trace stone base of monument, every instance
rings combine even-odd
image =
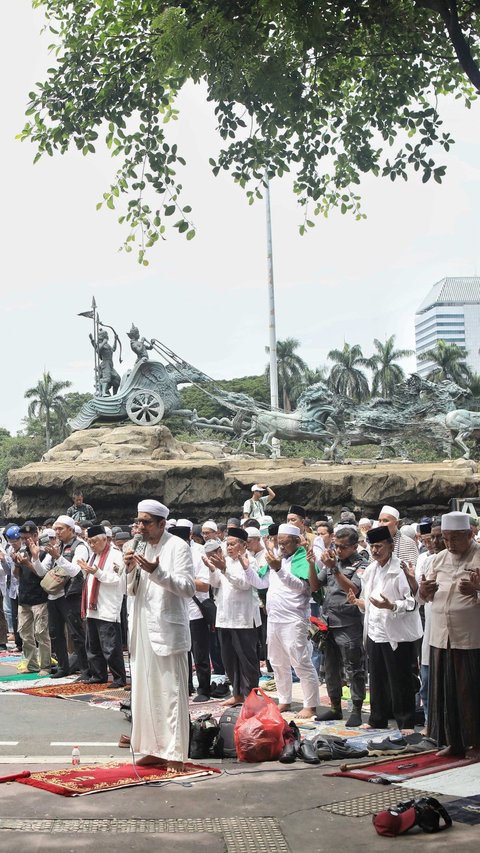
[[[447,511],[449,499],[480,496],[480,478],[476,463],[462,459],[437,463],[407,463],[394,460],[355,462],[345,465],[286,458],[276,460],[234,455],[224,451],[220,442],[200,441],[194,444],[177,441],[165,426],[143,427],[126,426],[95,428],[74,433],[61,444],[46,453],[42,461],[10,472],[7,490],[2,501],[2,515],[10,521],[31,518],[38,520],[64,512],[71,503],[73,489],[82,488],[86,502],[93,505],[99,519],[107,518],[114,523],[127,522],[135,517],[138,500],[147,497],[159,498],[171,508],[172,514],[203,519],[212,516],[221,519],[241,515],[244,501],[251,496],[250,488],[254,482],[267,483],[278,495],[269,509],[275,520],[283,519],[290,503],[301,503],[313,514],[322,510],[337,515],[340,507],[346,505],[365,515],[374,517],[383,503],[394,504],[402,513],[413,517]]]

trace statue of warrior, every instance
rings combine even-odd
[[[101,328],[98,334],[98,340],[96,343],[92,334],[89,335],[92,345],[97,353],[99,361],[99,374],[100,396],[110,396],[110,389],[115,395],[121,382],[120,376],[113,367],[113,354],[116,349],[117,340],[116,339],[113,347],[109,344],[108,332]]]
[[[137,362],[144,359],[149,359],[148,350],[152,350],[153,348],[152,344],[144,337],[140,338],[140,334],[138,328],[133,323],[130,331],[126,333],[130,340],[130,344],[132,351],[137,355]]]

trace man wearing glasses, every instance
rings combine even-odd
[[[145,549],[129,550],[123,554],[128,574],[127,590],[133,601],[129,616],[129,623],[132,687],[131,703],[132,711],[132,723],[131,748],[138,757],[135,763],[145,765],[167,765],[173,768],[182,768],[188,756],[189,732],[188,693],[188,652],[191,644],[189,626],[188,602],[195,593],[194,575],[191,551],[188,543],[166,531],[165,527],[169,509],[157,500],[143,500],[138,505],[138,516],[136,523],[145,545]]]
[[[311,569],[310,574],[310,583],[312,592],[324,587],[326,592],[322,610],[330,628],[324,651],[325,680],[331,707],[320,709],[317,719],[326,720],[343,720],[341,703],[344,670],[351,693],[353,709],[345,725],[353,728],[362,724],[361,712],[366,690],[365,658],[363,640],[363,629],[361,615],[358,608],[348,602],[347,595],[350,589],[357,598],[361,589],[361,582],[359,574],[368,564],[357,552],[359,537],[355,527],[344,527],[339,529],[335,535],[335,550],[324,551],[321,555],[321,567],[318,575]]]

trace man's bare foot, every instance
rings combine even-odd
[[[243,704],[244,700],[242,696],[233,696],[226,700],[222,703],[222,706],[233,706],[239,704]]]
[[[283,703],[278,705],[278,708],[280,712],[284,712],[292,710],[291,709],[291,704],[289,703]]]
[[[165,760],[157,756],[150,755],[146,755],[136,759],[135,764],[139,766],[151,766],[151,765],[164,767],[169,763]]]
[[[415,730],[410,728],[405,728],[407,729],[402,729],[400,730],[402,735],[405,736],[411,735],[415,733]]]
[[[465,751],[460,749],[455,749],[451,746],[447,746],[436,753],[436,755],[444,757],[457,757],[461,758],[465,757]]]
[[[427,737],[428,735],[428,729],[427,727],[423,727],[425,728],[421,729],[420,733],[423,737]]]
[[[306,707],[299,712],[294,715],[298,719],[309,719],[315,716],[317,712],[315,708],[310,707]]]
[[[183,762],[164,759],[157,756],[147,755],[140,758],[134,763],[138,766],[157,766],[168,770],[183,771],[185,768]]]

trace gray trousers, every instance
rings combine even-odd
[[[363,703],[366,693],[366,678],[365,655],[362,636],[363,630],[360,624],[346,627],[330,628],[327,642],[325,643],[324,652],[325,681],[330,701],[335,704],[340,704],[342,693],[342,668],[345,672],[346,679],[350,688],[352,701],[356,703]]]

